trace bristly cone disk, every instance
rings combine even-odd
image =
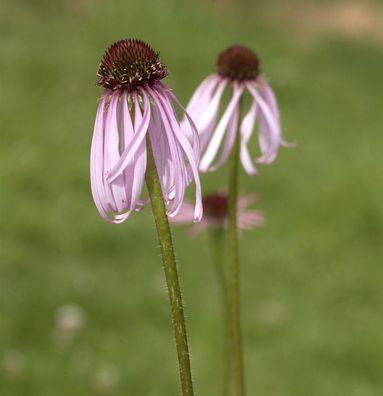
[[[161,61],[159,57],[159,53],[154,51],[146,42],[135,39],[119,40],[111,45],[102,58],[97,74],[97,84],[111,90],[127,90],[130,92],[146,84],[151,85],[167,76],[168,72],[165,65]]]
[[[232,46],[220,53],[217,62],[217,71],[219,75],[225,78],[228,78],[233,81],[238,81],[255,80],[260,73],[260,62],[258,57],[251,49],[241,46]]]
[[[203,198],[204,216],[214,219],[219,220],[223,220],[227,218],[228,212],[228,199],[227,195],[220,193],[216,193],[207,195]]]

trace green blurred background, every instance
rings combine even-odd
[[[241,176],[241,192],[258,193],[257,208],[263,210],[268,220],[264,228],[244,234],[241,240],[243,323],[249,396],[378,396],[382,388],[382,202],[381,158],[382,150],[382,3],[367,1],[281,1],[255,2],[241,0],[181,1],[2,0],[0,8],[0,109],[1,157],[0,344],[0,395],[5,396],[129,395],[170,396],[178,394],[178,379],[169,310],[152,219],[148,208],[119,227],[102,222],[92,202],[89,184],[89,148],[100,89],[95,84],[95,73],[104,50],[116,39],[134,37],[147,40],[161,55],[171,72],[166,82],[185,104],[195,87],[212,70],[217,52],[234,43],[250,46],[261,56],[263,73],[274,87],[280,103],[285,139],[299,141],[295,149],[283,149],[273,166],[262,166],[258,177]],[[222,333],[219,293],[216,287],[207,234],[190,240],[186,227],[173,230],[185,298],[196,395],[219,395]],[[202,178],[205,192],[224,188],[227,174],[223,171]]]

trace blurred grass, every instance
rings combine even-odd
[[[263,167],[257,178],[242,177],[243,192],[258,192],[259,206],[267,215],[267,226],[242,237],[243,316],[249,395],[292,396],[318,395],[376,396],[382,389],[382,231],[382,180],[381,176],[382,132],[382,47],[378,41],[352,38],[333,31],[312,36],[298,25],[270,17],[281,3],[273,0],[268,6],[244,1],[184,2],[175,0],[136,2],[5,0],[0,8],[0,38],[2,53],[0,60],[1,179],[0,324],[0,394],[5,396],[92,395],[175,395],[178,385],[168,308],[150,210],[136,215],[122,226],[109,226],[100,220],[90,195],[88,169],[89,148],[99,90],[95,85],[95,73],[102,53],[113,40],[136,36],[150,42],[161,54],[172,73],[166,82],[184,102],[212,67],[217,52],[236,42],[251,46],[261,55],[263,72],[275,88],[280,103],[286,139],[300,142],[295,149],[284,149],[273,166]],[[217,395],[219,391],[220,309],[206,235],[190,240],[185,229],[177,228],[175,236],[186,305],[197,395]],[[63,345],[55,337],[56,310],[70,303],[82,308],[86,323],[72,341]],[[225,170],[218,174],[203,176],[204,191],[225,187]],[[100,378],[99,371],[109,373],[104,381]],[[318,7],[331,7],[332,1]]]

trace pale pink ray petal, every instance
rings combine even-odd
[[[195,158],[196,153],[194,152],[192,147],[180,128],[180,126],[175,116],[175,114],[170,102],[165,93],[158,92],[158,95],[164,106],[167,111],[168,116],[172,126],[173,132],[178,142],[185,154],[189,162],[189,164],[192,170],[196,186],[196,197],[194,221],[199,221],[202,217],[203,210],[202,205],[202,195],[200,182],[197,162],[199,157]]]
[[[134,136],[134,130],[130,112],[128,106],[128,93],[124,92],[121,102],[122,110],[122,151],[126,150],[129,144]],[[133,182],[134,162],[133,162],[127,166],[123,173],[124,178],[125,182],[125,189],[128,202],[128,206],[130,210],[134,210],[134,207],[132,205],[132,188]]]
[[[227,130],[225,142],[221,155],[219,159],[215,164],[210,167],[211,171],[215,171],[219,168],[225,163],[229,156],[233,147],[236,136],[238,132],[239,107],[238,105],[237,105],[229,122]]]
[[[198,109],[194,110],[193,115],[193,119],[196,123],[199,133],[202,134],[206,133],[206,128],[210,125],[212,120],[217,116],[219,110],[219,106],[222,98],[223,92],[228,84],[229,83],[225,80],[220,81],[214,94],[210,100],[203,101],[203,106],[202,104],[198,106]]]
[[[182,123],[178,123],[177,115],[171,103],[172,100],[177,104],[184,113],[184,124],[188,121],[189,129],[189,134],[193,136],[186,136],[190,144],[192,144],[195,157],[195,161],[198,167],[201,152],[200,151],[200,141],[199,137],[198,132],[193,121],[175,96],[172,91],[164,87],[163,93],[166,97],[166,101],[169,100],[169,104],[168,109],[173,115],[179,128],[181,129],[181,133],[186,134]],[[187,186],[193,181],[194,177],[193,171],[191,168],[190,164],[187,164],[186,169],[186,184]]]
[[[278,121],[280,124],[280,114],[278,104],[273,90],[269,84],[266,80],[260,77],[258,77],[257,82],[260,83],[261,89],[261,94],[262,94],[264,98],[266,103],[270,106],[271,110]],[[288,142],[281,138],[281,145],[285,147],[291,148],[296,146],[298,142]]]
[[[163,191],[164,198],[167,203],[174,198],[174,182],[175,178],[173,169],[171,165],[171,157],[168,140],[166,133],[163,133],[165,127],[160,117],[159,111],[156,106],[153,106],[152,116],[153,115],[151,123],[149,126],[149,132],[152,145],[158,147],[153,153],[158,173]]]
[[[258,76],[257,81],[260,85],[261,89],[260,94],[264,97],[265,101],[270,107],[271,110],[275,117],[279,120],[280,116],[278,105],[273,91],[271,87],[267,81],[263,78],[262,77]]]
[[[128,146],[122,154],[120,159],[110,171],[108,174],[107,179],[110,182],[116,179],[130,163],[137,151],[139,147],[144,140],[147,132],[150,119],[151,110],[150,109],[150,102],[148,96],[145,91],[142,91],[144,102],[144,112],[142,122],[139,128],[135,133],[133,138]]]
[[[128,218],[131,213],[131,211],[127,211],[123,213],[115,214],[113,216],[113,223],[117,224],[121,224],[122,223]]]
[[[187,179],[183,155],[176,141],[172,127],[171,120],[166,108],[162,103],[157,92],[156,93],[156,104],[162,114],[163,119],[170,152],[170,156],[169,157],[170,161],[169,165],[174,176],[174,185],[170,186],[168,199],[173,201],[168,210],[168,216],[172,217],[178,212],[184,199],[184,196],[187,185]]]
[[[120,138],[118,126],[118,105],[120,94],[121,93],[117,92],[112,95],[106,119],[105,134],[105,138],[104,142],[105,146],[104,152],[105,170],[107,172],[119,161],[120,157],[119,146],[120,142]],[[127,201],[124,185],[123,177],[120,174],[113,182],[107,181],[108,186],[107,191],[109,194],[109,198],[112,202],[112,210],[120,212],[125,208]]]
[[[109,93],[107,90],[101,98],[96,115],[95,125],[92,139],[90,165],[91,173],[91,188],[94,201],[99,212],[103,219],[109,222],[111,222],[107,214],[108,210],[107,201],[105,195],[105,190],[103,176],[104,171],[103,168],[103,150],[104,120],[105,104]]]
[[[245,213],[239,213],[238,216],[238,228],[245,230],[248,230],[256,227],[260,227],[264,225],[264,217],[261,212],[253,211],[248,211]]]
[[[256,194],[248,194],[250,195],[245,195],[239,196],[237,202],[237,206],[238,210],[246,209],[247,207],[256,202],[257,198]]]
[[[167,89],[161,84],[163,90],[163,94],[171,101],[173,100],[178,106],[182,111],[185,117],[189,124],[190,129],[192,133],[192,142],[195,159],[198,166],[199,162],[201,153],[201,149],[199,136],[197,128],[193,120],[177,98],[171,90]],[[168,107],[171,111],[178,124],[176,112],[170,102]],[[180,130],[183,131],[182,127],[179,123]]]
[[[263,157],[267,158],[273,155],[274,152],[272,148],[271,135],[269,131],[269,126],[266,119],[265,118],[264,114],[260,111],[258,119],[259,125],[259,129],[258,138],[262,156],[260,156],[264,159]],[[257,160],[258,164],[260,160],[260,158],[259,157]]]
[[[177,215],[171,219],[172,223],[180,223],[178,224],[192,223],[194,218],[194,205],[193,205],[188,202],[184,201]]]
[[[234,84],[232,97],[217,127],[213,133],[212,137],[208,146],[203,156],[201,161],[200,166],[201,171],[205,172],[209,169],[210,165],[213,161],[219,149],[221,143],[228,124],[232,117],[236,107],[241,97],[244,90],[244,86],[242,85]]]
[[[205,79],[197,88],[193,94],[189,102],[186,107],[186,110],[189,114],[193,114],[196,106],[200,107],[203,104],[205,107],[208,101],[209,101],[213,91],[220,79],[217,75],[213,74]]]
[[[259,109],[260,115],[264,117],[267,126],[267,130],[260,128],[260,134],[264,140],[264,141],[268,141],[268,146],[267,151],[256,162],[269,164],[275,159],[279,147],[281,143],[281,135],[279,121],[272,112],[269,107],[265,102],[262,97],[257,91],[256,87],[251,83],[247,83],[248,89],[254,98],[257,103]]]
[[[190,142],[186,139],[184,139],[183,132],[178,121],[177,116],[171,102],[173,99],[179,107],[184,111],[185,110],[178,100],[172,92],[172,91],[162,86],[160,87],[159,96],[160,99],[169,112],[171,124],[176,137],[182,141],[182,144],[187,144],[188,150],[190,153]],[[194,157],[191,162],[188,154],[184,150],[185,154],[189,160],[189,163],[187,168],[188,180],[188,184],[193,180],[195,173],[198,169],[198,163],[200,154],[199,145],[199,139],[197,131],[195,125],[189,116],[185,111],[185,117],[189,120],[191,128],[193,131],[194,138],[193,136],[193,151]],[[195,164],[194,171],[193,170],[193,164]],[[191,175],[192,176],[188,175],[190,170]]]
[[[182,204],[186,187],[186,179],[184,171],[184,165],[182,155],[175,141],[174,136],[170,122],[168,113],[163,106],[161,101],[158,96],[158,92],[150,88],[148,88],[149,91],[161,116],[161,119],[164,125],[164,130],[168,139],[169,147],[171,156],[172,166],[174,171],[175,179],[175,194],[173,202],[167,213],[170,217],[174,216],[178,211]],[[153,151],[155,148],[153,146]]]
[[[134,210],[141,195],[142,190],[143,186],[147,162],[146,143],[144,139],[138,148],[136,153],[134,157],[135,167],[134,165],[133,181],[131,197],[131,209]],[[135,130],[139,130],[143,118],[140,107],[139,98],[136,91],[135,93],[134,91],[133,96],[135,116],[134,123]]]
[[[193,110],[193,114],[190,114],[191,117],[196,124],[200,138],[201,151],[203,151],[206,147],[209,142],[212,133],[216,125],[217,119],[219,112],[219,108],[222,97],[225,89],[228,84],[228,81],[217,76],[219,83],[215,90],[213,97],[210,92],[206,93],[199,104],[197,108]],[[190,131],[188,131],[189,135],[188,136],[190,139]]]
[[[221,79],[217,75],[213,74],[204,80],[196,90],[193,95],[186,107],[186,112],[194,119],[198,120],[203,114],[199,109],[205,110],[210,103],[212,94],[216,88],[218,83]],[[193,139],[193,134],[192,127],[188,121],[186,116],[184,117],[180,124],[183,131],[188,139],[191,140]]]
[[[149,131],[150,141],[152,146],[156,146],[157,148],[153,154],[157,171],[163,190],[165,190],[165,179],[167,178],[166,173],[167,151],[167,144],[168,146],[167,137],[161,133],[163,128],[161,121],[158,114],[158,110],[156,106],[152,106],[152,115],[151,120],[149,126]],[[163,191],[164,197],[167,195],[166,191]]]
[[[245,116],[242,121],[240,128],[241,134],[241,141],[240,156],[241,162],[245,170],[249,175],[253,175],[257,174],[257,170],[253,163],[247,147],[249,141],[251,137],[255,122],[257,110],[257,106],[255,100],[253,100],[249,112]]]

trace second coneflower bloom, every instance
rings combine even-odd
[[[202,201],[203,205],[204,213],[201,221],[193,226],[192,235],[195,235],[206,229],[228,229],[228,204],[229,202],[227,193],[216,192],[204,196]],[[256,202],[256,195],[242,195],[237,199],[238,230],[250,230],[262,226],[264,223],[264,217],[261,211],[249,209],[250,205]],[[173,223],[184,224],[188,224],[192,222],[194,209],[192,204],[187,201],[185,201],[177,215],[172,220]]]
[[[177,105],[184,111],[172,91],[164,86],[161,81],[168,73],[158,54],[146,43],[140,40],[130,39],[116,42],[107,50],[99,66],[97,83],[105,89],[100,100],[96,117],[91,150],[91,184],[93,197],[99,213],[105,220],[120,223],[127,219],[130,213],[141,208],[143,204],[142,193],[147,163],[147,144],[150,143],[161,185],[168,216],[175,216],[182,204],[186,187],[194,179],[196,186],[196,201],[193,218],[197,222],[202,216],[201,191],[198,169],[200,150],[198,134],[194,125],[188,115],[184,113],[193,136],[191,140],[185,137],[173,106]]]
[[[274,160],[280,146],[285,144],[281,134],[280,118],[277,103],[273,91],[267,81],[260,74],[260,61],[256,54],[248,48],[240,46],[234,46],[227,49],[220,54],[217,61],[216,72],[205,79],[195,91],[186,109],[189,114],[195,122],[200,134],[202,153],[203,153],[200,164],[200,170],[204,172],[216,169],[224,164],[228,158],[235,142],[236,134],[240,133],[240,160],[247,174],[253,175],[257,172],[254,162],[268,164]],[[248,144],[253,132],[257,119],[259,126],[259,143],[261,155],[254,161],[249,153]],[[219,117],[221,100],[227,87],[232,88],[232,94],[228,104],[221,117]],[[242,115],[240,111],[242,98],[248,91],[251,101],[250,108]],[[183,127],[190,135],[191,131],[185,120]]]

